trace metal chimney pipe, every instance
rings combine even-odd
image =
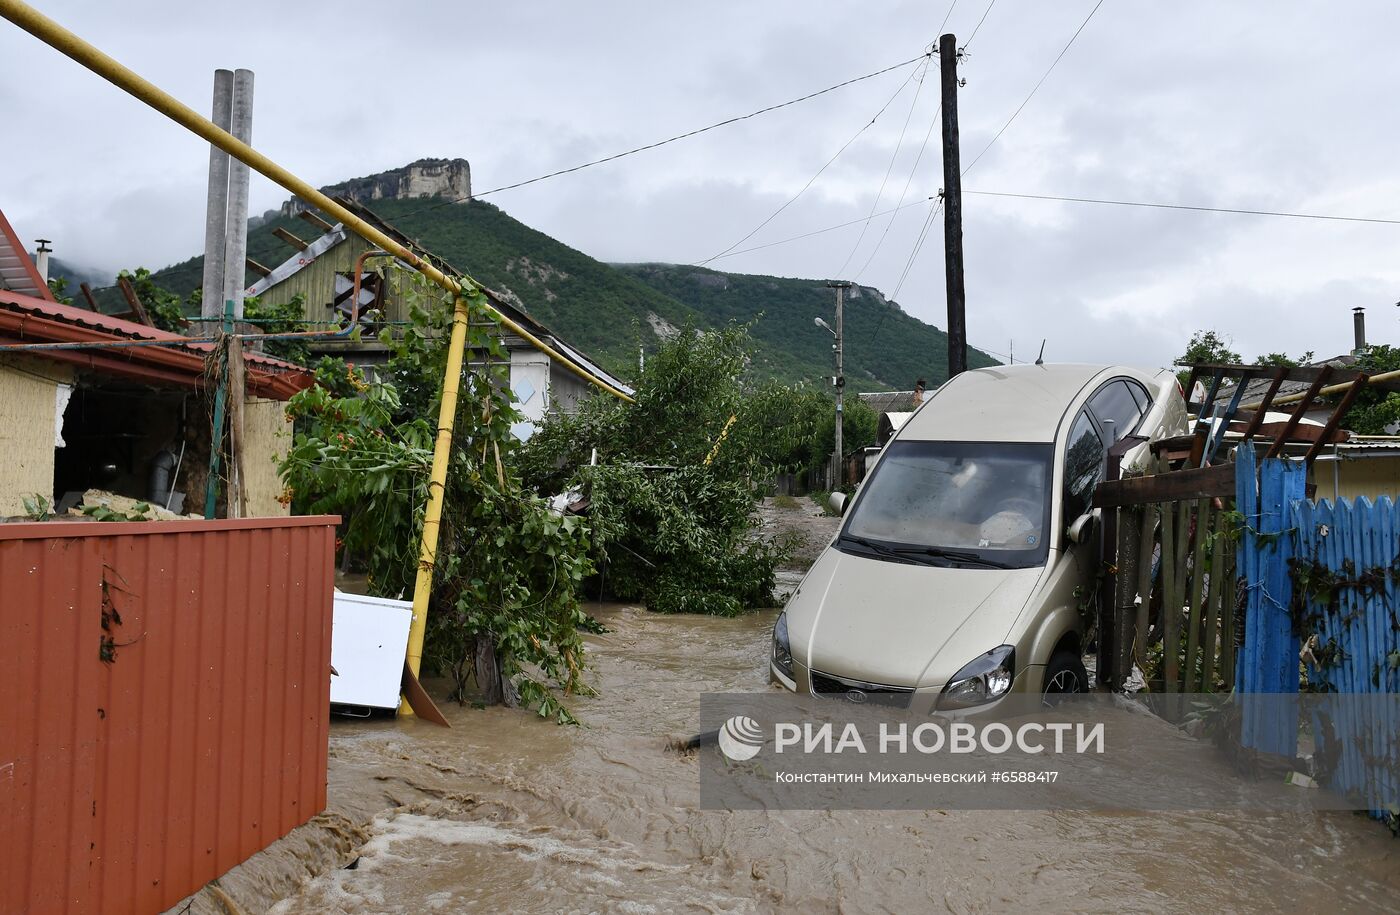
[[[230,163],[223,291],[219,304],[219,314],[223,315],[223,305],[226,300],[234,300],[234,319],[242,319],[246,271],[246,259],[250,168],[241,161],[235,160]],[[251,145],[254,86],[254,74],[252,70],[239,69],[234,72],[231,133],[242,142]]]
[[[218,318],[223,313],[224,261],[226,242],[230,160],[228,153],[211,144],[210,149],[201,310],[201,318]],[[226,132],[231,127],[231,120],[234,74],[231,70],[219,69],[215,71],[211,121]],[[206,331],[213,329],[207,325],[202,329]]]
[[[1367,348],[1365,329],[1365,322],[1364,307],[1358,306],[1353,308],[1354,324],[1354,339],[1355,345],[1354,352],[1359,353]]]
[[[35,266],[38,273],[43,283],[47,285],[49,278],[49,255],[52,249],[47,246],[51,243],[49,239],[36,239]]]

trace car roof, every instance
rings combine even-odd
[[[963,372],[940,387],[899,430],[898,440],[951,441],[1054,442],[1063,415],[1095,384],[1116,376],[1130,376],[1152,389],[1153,375],[1131,367],[1084,364],[1024,364],[977,369]]]

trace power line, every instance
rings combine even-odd
[[[1232,208],[1092,198],[988,191],[964,190],[966,194],[1012,198],[1148,208],[1249,215],[1393,225],[1400,225],[1400,219],[1362,217]]]
[[[941,195],[931,208],[904,268],[903,272],[894,292],[886,298],[888,302],[895,303],[897,294],[901,289],[923,244],[929,229],[941,207],[943,202]],[[872,334],[868,345],[873,346],[890,312],[886,311]],[[928,198],[932,201],[936,198]]]
[[[727,254],[754,236],[804,194],[816,181],[845,151],[851,145],[882,116],[913,78],[912,72],[868,122],[859,128],[817,171],[800,190],[780,206],[757,226],[735,242],[717,254],[698,262],[693,266],[702,266]]]
[[[729,252],[711,259],[715,260],[736,256],[790,243],[858,224],[870,217],[862,217],[783,239],[747,248]],[[875,218],[923,204],[925,200],[917,200],[873,214]]]
[[[966,175],[996,142],[1031,100],[1067,52],[1102,5],[1105,0],[1098,1],[1044,73],[1027,96],[993,137],[962,171],[962,175]]]
[[[989,14],[992,8],[995,4],[997,0],[990,0],[986,9],[975,27],[963,45],[963,51],[969,46]]]
[[[654,149],[720,128],[807,101],[856,83],[876,77],[931,57],[934,52],[930,50],[918,56],[866,74],[852,78],[809,94],[780,103],[768,106],[743,115],[733,117],[661,140],[528,179],[497,187],[478,193],[450,198],[406,214],[402,218],[459,202],[465,199],[479,199],[509,190],[515,189]]]
[[[897,159],[914,112],[928,71],[927,62],[918,80],[919,84],[915,92],[896,144],[880,186],[858,238],[835,276],[843,276],[846,268],[858,250],[874,217],[875,211],[878,207]]]

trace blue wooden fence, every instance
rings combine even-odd
[[[1400,785],[1395,773],[1400,754],[1394,701],[1379,698],[1400,694],[1400,569],[1400,511],[1388,496],[1374,503],[1363,497],[1353,502],[1297,502],[1292,509],[1294,552],[1307,580],[1322,581],[1322,587],[1310,586],[1299,604],[1307,629],[1317,634],[1317,644],[1309,650],[1317,660],[1306,668],[1311,685],[1337,697],[1323,708],[1331,724],[1324,729],[1317,714],[1313,716],[1317,758],[1336,757],[1328,786],[1342,794],[1357,794],[1376,817],[1400,802]],[[1337,746],[1327,747],[1324,737],[1330,733]]]
[[[1288,567],[1293,548],[1291,507],[1305,496],[1306,468],[1302,462],[1266,458],[1256,474],[1256,458],[1252,448],[1242,447],[1237,450],[1236,505],[1243,518],[1243,535],[1240,540],[1237,567],[1247,586],[1244,640],[1236,670],[1236,691],[1242,693],[1295,694],[1299,691],[1299,639],[1294,633],[1289,609],[1292,593]],[[1241,740],[1244,746],[1292,758],[1295,754],[1297,741],[1297,708],[1284,701],[1243,704]]]

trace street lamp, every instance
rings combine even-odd
[[[816,325],[827,330],[834,336],[836,332],[820,317],[816,317],[814,321]]]

